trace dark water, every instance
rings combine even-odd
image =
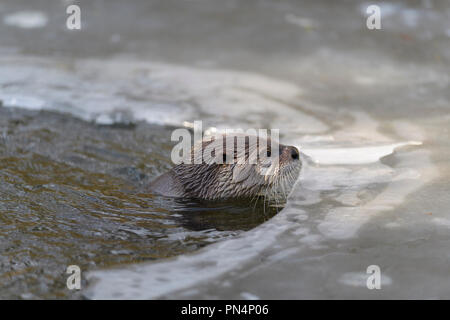
[[[158,174],[170,168],[170,128],[143,123],[102,126],[78,120],[67,115],[48,112],[36,112],[17,109],[0,108],[0,126],[2,133],[0,140],[0,275],[2,286],[0,298],[66,298],[78,296],[66,289],[66,269],[68,265],[77,264],[83,271],[120,264],[154,260],[193,251],[210,243],[238,234],[255,226],[270,218],[277,211],[268,208],[264,214],[246,203],[201,203],[190,200],[179,200],[156,197],[146,192],[146,184]]]

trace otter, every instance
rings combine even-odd
[[[223,134],[216,137],[204,139],[192,148],[187,163],[180,163],[151,182],[149,188],[151,192],[168,197],[179,197],[209,200],[218,200],[247,198],[252,199],[261,196],[265,199],[285,199],[299,175],[302,166],[299,151],[296,147],[283,145],[268,138],[241,134],[233,134],[233,136]],[[202,152],[195,154],[196,146]],[[238,138],[242,143],[239,149]],[[204,156],[210,154],[210,159]],[[273,154],[274,148],[278,153]],[[227,143],[232,140],[235,143]]]

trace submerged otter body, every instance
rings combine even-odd
[[[222,135],[221,139],[215,138],[199,143],[201,161],[193,162],[197,157],[192,150],[189,163],[182,163],[177,165],[169,171],[155,179],[149,186],[151,192],[170,197],[180,197],[210,200],[215,200],[241,198],[254,198],[260,196],[267,198],[286,198],[294,183],[297,179],[301,168],[301,163],[298,149],[292,146],[287,146],[255,136],[238,136],[244,140],[243,148],[238,148],[237,144],[230,146],[225,141],[229,136]],[[212,150],[213,158],[205,160],[204,155]],[[271,158],[274,148],[279,151]]]

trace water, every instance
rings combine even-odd
[[[65,4],[42,1],[31,6],[25,1],[4,1],[0,6],[4,27],[0,28],[0,66],[1,134],[0,145],[1,297],[42,298],[238,298],[450,298],[448,253],[450,153],[449,142],[450,7],[445,1],[382,2],[382,31],[365,29],[365,4],[354,0],[343,3],[289,1],[217,2],[198,0],[185,2],[135,1],[125,4],[118,1],[96,1],[82,4],[83,30],[72,32],[65,30]],[[212,204],[159,198],[145,192],[147,182],[170,168],[170,134],[175,127],[190,126],[194,120],[203,120],[204,129],[233,127],[280,128],[281,142],[296,145],[303,153],[303,170],[283,210],[250,207],[247,203]],[[83,291],[74,293],[65,288],[65,267],[77,263],[83,270]],[[367,290],[367,266],[378,265],[382,273],[382,290]]]

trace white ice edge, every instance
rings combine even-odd
[[[397,143],[387,144],[376,146],[350,147],[347,148],[343,147],[321,148],[302,148],[302,151],[312,159],[314,163],[326,165],[351,165],[375,163],[383,157],[393,153],[396,148],[409,145],[420,145],[423,143],[419,141],[408,141]]]
[[[47,25],[48,21],[48,18],[46,14],[40,11],[20,11],[6,15],[3,19],[3,23],[6,25],[12,26],[25,29],[41,28]]]
[[[155,299],[175,291],[188,288],[194,285],[206,282],[226,273],[258,256],[261,252],[276,241],[276,237],[283,233],[289,226],[285,221],[283,213],[281,213],[268,222],[263,224],[242,236],[232,239],[213,244],[197,252],[180,256],[175,258],[160,262],[134,265],[121,269],[88,272],[86,277],[92,284],[84,293],[89,299]],[[183,266],[182,271],[177,266]]]
[[[208,126],[243,128],[282,128],[286,131],[309,133],[318,133],[329,128],[321,120],[291,106],[289,102],[295,101],[302,93],[302,89],[289,82],[249,72],[196,68],[162,63],[131,61],[121,58],[116,58],[106,61],[92,59],[68,60],[61,59],[54,63],[41,58],[23,57],[4,58],[0,62],[6,66],[0,70],[0,86],[5,86],[0,95],[4,107],[59,111],[71,114],[84,120],[93,121],[100,124],[112,124],[124,121],[145,121],[149,123],[176,126],[182,126],[185,121],[202,120]],[[274,113],[267,124],[267,112]],[[286,123],[286,117],[297,121]],[[45,72],[46,78],[40,77]]]

